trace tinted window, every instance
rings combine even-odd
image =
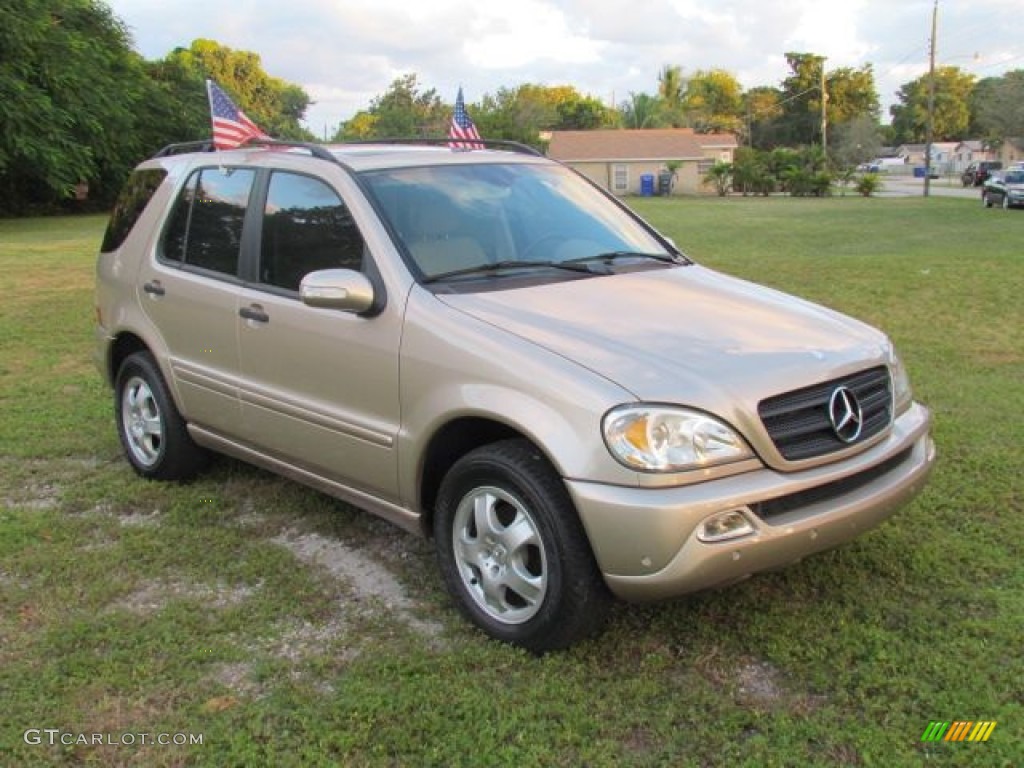
[[[236,275],[242,232],[242,226],[254,176],[254,171],[229,168],[206,168],[192,174],[182,189],[169,220],[163,243],[162,254],[165,259],[182,261],[186,264],[230,275]]]
[[[121,191],[116,203],[106,230],[101,247],[101,252],[109,252],[117,249],[127,237],[158,187],[167,174],[161,169],[134,171]]]
[[[364,242],[351,216],[338,195],[330,186],[315,178],[290,173],[276,172],[271,177],[263,222],[260,273],[260,281],[266,284],[297,291],[302,277],[315,270],[333,268],[361,270]]]

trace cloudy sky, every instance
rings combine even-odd
[[[138,51],[148,59],[160,58],[198,38],[208,38],[232,48],[259,53],[266,72],[302,86],[316,103],[307,112],[307,125],[315,134],[328,133],[385,90],[396,77],[413,71],[424,88],[436,88],[444,102],[452,103],[461,84],[469,104],[500,88],[528,82],[549,85],[570,84],[610,105],[635,92],[656,92],[658,71],[665,63],[681,66],[685,72],[719,67],[734,74],[745,88],[778,84],[788,74],[784,54],[790,50],[827,56],[827,67],[858,67],[871,62],[885,113],[900,85],[926,73],[933,0],[303,0],[296,2],[181,0],[107,0],[116,15],[129,26]],[[938,65],[955,65],[981,78],[1024,67],[1021,0],[939,0]]]

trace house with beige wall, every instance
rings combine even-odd
[[[717,162],[733,162],[737,141],[733,134],[697,134],[691,129],[620,129],[616,130],[557,131],[551,133],[547,155],[572,167],[615,195],[640,195],[643,176],[654,176],[654,190],[658,190],[657,176],[672,162],[680,163],[672,188],[672,195],[714,194],[714,189],[704,183],[706,172]]]
[[[1007,137],[1002,143],[999,150],[998,157],[1003,163],[1005,169],[1018,162],[1024,161],[1024,137]]]
[[[953,153],[953,171],[962,172],[972,163],[999,160],[998,153],[987,142],[980,140],[964,140],[959,143]]]

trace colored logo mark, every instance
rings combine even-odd
[[[987,741],[996,727],[997,721],[955,721],[951,722],[937,721],[931,721],[921,737],[921,741],[926,742],[949,741],[967,741],[974,742]]]

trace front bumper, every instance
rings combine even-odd
[[[781,473],[768,468],[691,486],[653,489],[621,487],[571,480],[566,483],[587,532],[599,566],[610,589],[621,598],[635,601],[665,598],[733,582],[758,572],[795,562],[808,555],[842,544],[885,520],[920,492],[935,460],[935,448],[929,434],[930,415],[924,407],[916,403],[896,420],[888,438],[856,457],[801,472]],[[700,524],[712,515],[739,508],[755,530],[744,537],[711,543],[702,542],[697,535]],[[770,516],[756,513],[772,507],[779,509]]]

